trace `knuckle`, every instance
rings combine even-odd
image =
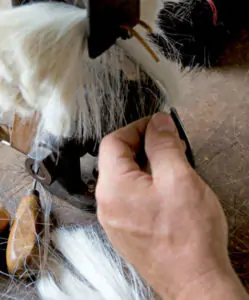
[[[115,197],[115,196],[110,188],[107,187],[102,185],[103,184],[99,184],[96,186],[95,195],[96,199],[98,203],[98,206],[103,207],[105,207],[113,205]]]
[[[166,136],[168,137],[162,136],[158,139],[154,140],[153,143],[152,147],[153,151],[157,151],[172,150],[179,150],[181,147],[181,145],[178,139],[173,136],[169,135]]]
[[[108,200],[108,193],[106,193],[105,188],[103,188],[101,184],[98,184],[96,187],[95,192],[95,196],[98,202],[98,206],[100,204],[102,204],[102,202],[106,202],[106,197]]]
[[[110,146],[112,146],[116,139],[115,138],[113,134],[111,134],[113,133],[109,134],[103,137],[103,138],[100,145],[100,152],[104,151],[103,150],[103,149],[110,148]]]
[[[175,185],[178,186],[179,186],[179,182],[183,185],[181,186],[192,187],[198,187],[199,182],[197,182],[198,177],[196,175],[190,167],[184,163],[179,162],[179,163],[174,170],[174,175]]]

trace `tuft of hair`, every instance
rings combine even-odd
[[[126,262],[112,247],[98,222],[92,224],[84,227],[66,228],[62,228],[55,230],[52,234],[52,242],[55,250],[50,255],[48,265],[48,273],[43,275],[37,282],[37,286],[40,297],[44,300],[78,300],[83,298],[90,300],[141,300],[154,299],[153,292],[147,283],[141,279],[133,267]]]

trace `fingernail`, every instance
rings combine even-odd
[[[176,132],[176,127],[173,120],[172,119],[168,114],[159,112],[153,116],[152,121],[153,125],[158,132],[168,132],[172,133]]]

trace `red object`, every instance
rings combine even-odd
[[[209,4],[212,10],[213,14],[213,24],[216,25],[218,20],[218,12],[216,7],[213,1],[214,0],[207,0],[207,1]]]

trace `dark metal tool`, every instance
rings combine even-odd
[[[90,145],[90,142],[84,144],[84,145],[75,140],[66,140],[59,148],[55,137],[54,142],[51,137],[46,140],[44,140],[38,145],[36,149],[27,156],[25,163],[26,170],[34,179],[42,184],[42,186],[54,195],[66,201],[76,207],[82,210],[94,213],[96,209],[95,204],[94,190],[92,189],[93,183],[90,181],[91,188],[88,187],[86,183],[82,179],[80,158],[89,153],[92,155],[96,155],[95,145]],[[38,171],[34,170],[38,168]]]
[[[131,28],[135,27],[139,23],[140,17],[140,0],[89,0],[87,6],[88,14],[89,28],[88,45],[89,57],[94,59],[103,53],[114,44],[118,38],[128,39],[130,36],[128,31],[120,26],[127,26]]]
[[[180,138],[184,141],[186,145],[186,149],[185,153],[188,160],[188,161],[193,168],[195,168],[195,162],[193,152],[191,146],[184,128],[183,124],[177,111],[175,108],[171,107],[170,114],[177,128]]]

